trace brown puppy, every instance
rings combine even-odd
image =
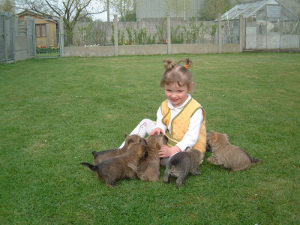
[[[229,141],[228,137],[226,134],[222,134],[214,131],[211,131],[207,136],[207,143],[212,150],[212,156],[207,159],[207,161],[215,165],[219,165],[225,168],[229,168],[231,169],[230,173],[237,171],[246,169],[251,167],[252,164],[257,162],[261,162],[261,160],[252,157],[244,150],[241,147],[230,144]]]
[[[137,135],[127,135],[126,133],[125,138],[125,145],[120,149],[114,149],[102,151],[98,152],[94,151],[92,153],[94,157],[94,164],[97,165],[104,161],[108,159],[122,154],[132,145],[140,142],[142,138]]]
[[[158,150],[162,147],[160,146],[167,144],[168,139],[166,136],[162,135],[155,134],[153,135],[148,137],[146,140],[148,147],[148,151],[147,149],[148,154],[146,158],[145,159],[141,161],[141,163],[137,168],[137,174],[138,178],[144,181],[151,181],[155,182],[159,180],[160,172],[160,159],[158,154]]]
[[[128,167],[128,164],[131,164],[137,168],[142,158],[144,158],[147,151],[147,145],[145,139],[140,139],[141,142],[130,145],[126,152],[121,155],[108,159],[97,165],[96,166],[86,162],[80,163],[83,165],[88,167],[92,170],[97,172],[99,180],[101,180],[105,182],[107,186],[113,186],[119,180],[123,178],[137,178],[136,173],[132,168]]]
[[[178,186],[183,186],[187,175],[189,174],[196,175],[200,174],[199,167],[199,166],[202,162],[204,158],[204,153],[194,149],[189,148],[184,152],[180,152],[171,157],[168,161],[166,167],[166,171],[165,169],[163,180],[165,183],[169,183],[170,179],[170,176],[178,178],[176,180],[177,187]]]

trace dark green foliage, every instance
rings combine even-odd
[[[120,21],[123,22],[131,22],[136,21],[136,13],[135,11],[131,11],[127,13],[124,17],[120,17]]]
[[[231,1],[229,0],[204,0],[202,4],[202,6],[199,13],[200,15],[200,19],[203,20],[209,21],[217,19],[220,14],[222,14],[231,8]]]

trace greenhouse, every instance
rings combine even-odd
[[[263,0],[254,2],[239,4],[223,14],[221,17],[222,23],[224,27],[223,36],[223,42],[235,43],[239,41],[240,18],[243,18],[245,22],[245,49],[290,49],[299,48],[300,42],[300,31],[299,18],[281,4],[275,0]]]

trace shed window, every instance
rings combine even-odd
[[[36,33],[36,37],[45,37],[47,36],[46,31],[46,24],[36,24],[35,27]]]

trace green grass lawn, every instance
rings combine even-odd
[[[299,155],[300,137],[300,54],[248,53],[243,54],[226,54],[112,57],[102,58],[80,58],[34,59],[0,66],[0,224],[140,224],[277,224],[299,224],[300,194],[300,159]],[[163,59],[167,57],[177,60],[190,56],[194,63],[192,70],[195,87],[192,94],[205,108],[207,115],[207,130],[213,130],[228,134],[232,144],[241,146],[253,156],[264,161],[250,169],[232,174],[225,170],[209,164],[205,161],[201,166],[201,175],[188,177],[183,188],[176,187],[174,180],[169,184],[144,182],[138,180],[121,180],[116,188],[110,188],[98,181],[95,173],[80,165],[82,161],[93,162],[91,152],[95,150],[103,150],[119,146],[123,140],[124,134],[130,132],[142,118],[155,119],[157,110],[165,95],[159,85],[163,69]]]

